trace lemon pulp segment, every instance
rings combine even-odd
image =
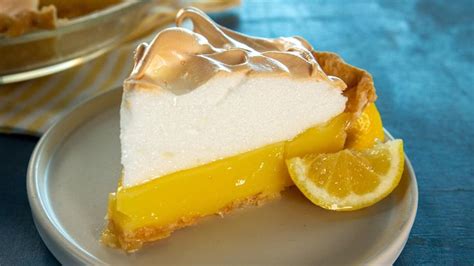
[[[341,114],[327,123],[310,129],[301,134],[292,140],[280,142],[238,155],[186,170],[163,176],[140,185],[128,188],[122,188],[119,183],[119,189],[109,197],[109,206],[108,217],[122,233],[131,232],[140,228],[150,226],[158,228],[204,216],[218,213],[234,203],[251,197],[270,198],[275,196],[286,187],[293,184],[289,176],[284,159],[296,156],[301,156],[308,152],[332,152],[340,150],[344,147],[345,139],[345,131],[349,118],[348,114]]]

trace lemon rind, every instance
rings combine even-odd
[[[370,206],[378,202],[387,196],[397,187],[402,175],[404,167],[404,162],[403,141],[399,139],[384,143],[380,145],[389,145],[389,150],[392,160],[390,170],[383,176],[395,177],[381,179],[381,182],[374,191],[363,195],[358,195],[352,192],[347,196],[342,199],[329,194],[326,190],[317,186],[307,177],[309,168],[304,159],[298,157],[287,160],[287,163],[291,178],[302,193],[315,204],[326,209],[338,211],[352,211]]]

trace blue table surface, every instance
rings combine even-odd
[[[411,159],[417,175],[420,193],[418,214],[409,239],[395,265],[441,264],[458,265],[474,265],[474,166],[474,110],[473,106],[474,96],[474,1],[403,0],[370,1],[324,0],[302,1],[295,0],[269,1],[245,1],[237,10],[214,16],[219,22],[233,29],[252,35],[270,37],[300,35],[309,40],[317,50],[330,50],[338,53],[351,63],[367,70],[373,74],[379,97],[377,104],[382,115],[385,127],[396,137],[404,139],[406,153]],[[49,265],[58,263],[42,242],[34,226],[26,196],[25,179],[29,157],[38,139],[34,137],[0,134],[0,265],[19,264]]]

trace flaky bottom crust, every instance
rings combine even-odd
[[[139,250],[144,244],[169,237],[173,231],[196,224],[200,219],[211,215],[205,216],[182,217],[174,223],[163,226],[147,226],[139,228],[133,231],[122,231],[119,227],[115,225],[113,220],[108,219],[108,224],[101,237],[101,242],[110,247],[119,248],[129,253]],[[268,194],[261,194],[261,193],[244,199],[240,199],[232,202],[214,214],[222,217],[227,214],[236,209],[253,206],[259,206],[273,199],[280,197],[280,193]]]

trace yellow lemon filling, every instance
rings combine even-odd
[[[384,134],[381,116],[375,104],[376,103],[369,103],[365,108],[359,117],[354,121],[351,124],[347,131],[348,136],[347,137],[346,147],[348,148],[360,150],[372,147],[377,141],[384,141]]]
[[[117,245],[129,251],[140,247],[142,243],[166,237],[175,229],[191,224],[199,217],[215,214],[219,214],[244,204],[255,204],[262,200],[275,197],[287,187],[293,184],[289,176],[285,163],[285,159],[310,153],[320,153],[335,152],[343,149],[346,138],[346,129],[350,115],[342,114],[327,123],[310,129],[291,140],[276,143],[251,151],[204,165],[170,174],[133,187],[125,188],[119,186],[117,192],[110,195],[108,215],[109,222],[109,230],[103,235],[103,241],[111,245]]]

